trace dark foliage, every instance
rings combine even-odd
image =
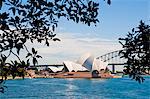
[[[97,18],[98,12],[99,3],[97,3],[93,0],[0,0],[0,10],[1,8],[0,15],[0,75],[2,76],[0,85],[5,80],[6,80],[8,75],[12,75],[13,78],[17,77],[15,76],[20,76],[24,77],[25,75],[25,70],[29,65],[30,61],[32,61],[34,65],[38,63],[37,58],[43,58],[39,55],[37,55],[37,52],[33,47],[31,53],[28,49],[26,45],[27,41],[33,43],[36,41],[40,43],[44,41],[47,46],[49,46],[49,41],[60,41],[60,39],[56,38],[56,34],[54,32],[58,25],[59,19],[62,18],[62,17],[77,23],[80,22],[89,26],[92,24],[97,24],[95,23],[99,22]],[[23,49],[27,51],[26,56],[26,60],[21,59],[19,54]],[[19,59],[17,60],[9,60],[12,62],[8,62],[8,58],[12,55],[13,55]],[[0,87],[0,92],[4,92],[4,87]],[[107,3],[110,4],[110,0],[107,0]]]
[[[122,41],[119,42],[122,44],[124,50],[123,50],[119,52],[123,55],[122,57],[127,59],[127,65],[124,70],[125,74],[129,74],[129,78],[130,76],[133,80],[134,79],[140,83],[144,81],[144,78],[141,76],[144,74],[150,74],[150,26],[145,24],[145,23],[141,21],[139,26],[138,26],[135,31],[134,27],[132,30],[133,31],[128,33],[127,37],[118,39]]]

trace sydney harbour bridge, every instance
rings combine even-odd
[[[105,54],[98,57],[97,58],[97,59],[101,59],[105,62],[108,62],[108,67],[112,67],[111,68],[112,73],[116,73],[116,68],[121,67],[122,68],[126,65],[127,61],[127,60],[123,58],[119,58],[121,57],[121,54],[118,53],[122,50],[115,50],[117,51],[113,51]]]

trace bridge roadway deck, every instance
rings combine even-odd
[[[36,66],[31,65],[30,67],[42,67],[55,66],[63,66],[63,64],[53,64],[51,65],[34,65]],[[107,65],[125,65],[127,63],[110,63]]]

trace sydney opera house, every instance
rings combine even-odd
[[[64,66],[64,67],[68,72],[72,72],[75,71],[73,72],[84,71],[90,71],[91,72],[97,70],[98,71],[105,70],[107,65],[109,65],[107,63],[102,61],[102,60],[94,58],[93,56],[88,53],[89,54],[86,54],[81,57],[80,58],[80,59],[75,62],[69,61],[65,61],[63,62]]]
[[[48,77],[61,78],[94,78],[92,77],[97,78],[112,78],[112,76],[107,67],[108,63],[103,61],[104,60],[98,59],[97,59],[93,56],[90,54],[88,53],[82,56],[76,61],[72,62],[74,61],[65,61],[64,60],[63,65],[52,66],[48,66],[47,69],[49,69],[45,71],[43,67],[39,67],[38,70],[39,71],[41,71],[41,74],[44,75],[48,75]],[[38,74],[37,76],[39,76]]]
[[[75,77],[78,78],[84,78],[99,77],[108,76],[106,77],[110,76],[108,77],[112,76],[110,74],[109,76],[107,72],[107,76],[105,72],[106,72],[108,63],[107,62],[103,62],[101,59],[97,59],[92,56],[92,55],[88,53],[84,55],[79,58],[76,62],[70,61],[64,61],[63,64],[63,68],[61,67],[62,68],[58,67],[61,69],[56,68],[60,71],[62,70],[63,73],[61,74],[56,75],[55,77],[62,77],[60,78],[66,77],[64,78],[68,77],[71,78],[69,77],[73,78]],[[51,67],[49,67],[51,70],[56,72],[56,69],[55,69]]]

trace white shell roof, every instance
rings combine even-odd
[[[52,66],[47,67],[49,68],[54,72],[62,71],[64,67],[65,66],[58,66],[60,67]]]
[[[79,59],[76,63],[71,61],[64,61],[64,63],[68,69],[70,73],[72,71],[73,71],[77,72],[75,71],[83,71],[87,70],[91,71],[96,70],[100,71],[102,69],[106,69],[106,66],[109,64],[107,62],[103,62],[101,59],[97,59],[93,57],[90,53],[86,53],[88,54],[85,54],[79,58]]]
[[[83,66],[89,70],[91,71],[93,66],[94,58],[95,57],[91,56],[87,58],[82,65]]]
[[[69,72],[76,71],[74,72],[81,71],[86,71],[87,69],[80,64],[72,62],[73,61],[64,61],[65,66],[66,66],[69,71]]]
[[[83,65],[83,63],[92,55],[89,53],[87,53],[83,55],[77,60],[77,63]]]
[[[98,59],[94,59],[93,66],[92,67],[92,71],[95,70],[101,71],[99,70],[104,69],[105,70],[108,64],[107,62],[103,62],[102,60]]]

